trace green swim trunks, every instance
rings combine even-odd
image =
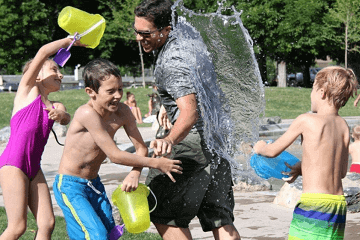
[[[203,231],[211,231],[212,229],[227,225],[233,225],[234,218],[233,214],[234,204],[234,200],[232,186],[231,169],[228,161],[211,154],[202,138],[198,132],[190,132],[186,138],[181,142],[173,147],[173,159],[182,161],[183,174],[172,174],[176,181],[174,184],[167,175],[162,173],[156,169],[150,169],[146,182],[157,198],[157,207],[150,215],[151,221],[155,223],[180,227],[183,228],[188,228],[191,220],[196,216],[199,218]],[[150,210],[155,204],[155,200],[150,193],[149,200]]]

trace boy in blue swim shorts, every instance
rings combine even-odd
[[[114,239],[112,233],[116,230],[110,203],[107,197],[104,186],[101,182],[98,173],[102,163],[107,156],[114,163],[130,166],[134,167],[124,180],[122,186],[122,190],[129,192],[137,188],[142,167],[155,168],[166,174],[171,180],[175,181],[171,173],[181,174],[180,161],[163,158],[147,158],[147,148],[137,128],[135,119],[128,106],[120,102],[123,94],[123,86],[119,70],[113,63],[103,59],[97,59],[92,61],[85,66],[83,77],[85,81],[85,90],[91,99],[85,104],[78,108],[68,130],[64,150],[59,168],[59,173],[56,177],[53,187],[56,200],[63,212],[66,221],[69,238],[78,240],[83,239]],[[120,127],[124,127],[136,150],[136,155],[118,149],[113,139],[115,133]]]

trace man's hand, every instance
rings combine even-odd
[[[282,174],[290,176],[287,178],[281,178],[285,181],[289,183],[293,183],[297,178],[300,175],[302,175],[301,168],[301,161],[292,166],[285,162],[285,165],[292,170],[289,172],[282,172]]]
[[[159,112],[158,117],[159,125],[163,127],[166,131],[167,130],[171,129],[172,125],[169,119],[166,111],[164,106],[162,105]]]
[[[172,143],[168,140],[166,138],[164,139],[157,139],[153,140],[150,144],[150,149],[151,147],[154,151],[155,156],[165,156],[169,155],[172,151]]]

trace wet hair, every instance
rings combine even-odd
[[[172,10],[171,8],[173,4],[173,1],[169,0],[144,0],[135,8],[134,12],[137,17],[142,17],[154,23],[155,26],[159,29],[172,25]]]
[[[360,125],[356,125],[353,129],[352,131],[352,135],[354,139],[359,140],[360,138]]]
[[[134,94],[130,92],[126,92],[126,96],[127,100],[131,95],[135,95]]]
[[[354,73],[351,69],[345,69],[341,67],[337,66],[331,66],[321,69],[317,74],[315,78],[315,83],[318,88],[323,88],[326,96],[330,102],[332,102],[335,107],[339,109],[345,105],[350,97],[354,96],[354,92],[356,95],[358,83],[357,79]]]
[[[29,68],[31,63],[33,62],[33,59],[29,59],[31,60],[28,60],[25,64],[22,69],[22,74],[24,75]],[[53,61],[53,59],[49,58],[44,62],[44,64],[48,62],[49,61]]]
[[[117,78],[121,78],[121,74],[120,71],[117,66],[108,60],[99,58],[94,60],[93,60],[87,64],[84,68],[83,74],[83,78],[85,83],[85,87],[89,87],[97,93],[100,87],[100,83],[105,80],[112,75],[116,77]]]

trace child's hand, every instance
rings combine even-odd
[[[73,37],[68,37],[64,38],[58,41],[62,42],[62,44],[61,48],[68,48],[70,46],[74,39]],[[73,44],[72,46],[87,47],[88,45],[81,43],[80,40],[76,40]]]
[[[178,164],[182,164],[182,162],[178,160],[173,160],[163,157],[156,159],[160,161],[158,165],[159,166],[158,169],[162,171],[164,173],[168,175],[170,179],[174,182],[176,182],[171,173],[172,172],[179,174],[183,174],[182,173],[183,168]]]
[[[67,120],[69,116],[68,117],[68,113],[64,112],[63,110],[51,108],[52,107],[48,107],[44,110],[46,110],[50,113],[48,113],[48,118],[55,121],[61,123],[61,124],[65,121],[63,120]]]
[[[87,47],[88,45],[81,43],[80,40],[76,40],[73,45],[74,46]]]
[[[125,178],[122,184],[122,188],[121,186],[122,191],[128,192],[135,191],[137,189],[140,175],[139,172],[135,172],[131,171]]]
[[[300,175],[302,175],[301,168],[301,162],[297,162],[296,164],[292,166],[285,162],[285,165],[292,170],[289,172],[283,172],[282,174],[290,176],[287,178],[281,178],[285,181],[289,183],[293,183],[297,178]]]
[[[267,145],[265,141],[261,140],[262,141],[259,141],[255,144],[253,148],[255,152],[255,153],[260,154],[262,148],[266,146]]]

